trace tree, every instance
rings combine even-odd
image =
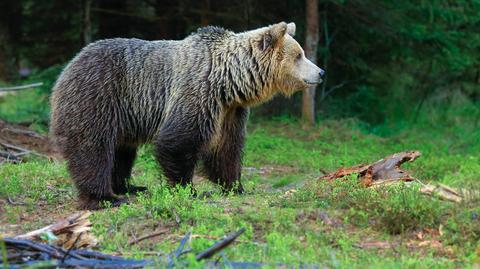
[[[82,42],[84,46],[92,42],[92,27],[91,12],[92,0],[83,0],[82,3],[83,12],[82,21],[83,19],[82,26]]]
[[[18,51],[17,47],[20,39],[20,34],[15,29],[21,26],[21,6],[19,1],[5,1],[0,3],[0,81],[14,79],[17,73],[18,55]]]
[[[318,0],[306,0],[305,3],[306,22],[305,43],[305,51],[306,57],[316,64],[317,56],[317,46],[319,37],[318,33],[319,31],[318,20]],[[316,88],[312,87],[303,92],[302,101],[302,119],[304,124],[313,125],[315,122],[315,96]]]

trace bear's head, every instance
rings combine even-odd
[[[289,96],[299,90],[304,90],[322,82],[321,78],[324,73],[324,71],[306,58],[303,49],[293,37],[295,33],[295,24],[282,22],[273,25],[248,32],[250,36],[250,41],[253,48],[253,55],[260,64],[264,70],[268,70],[266,79],[268,81],[263,92],[263,99],[268,99],[276,93],[279,92],[284,95]]]

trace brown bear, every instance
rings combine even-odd
[[[282,22],[267,27],[240,33],[236,33],[217,27],[204,27],[180,41],[151,41],[117,38],[98,41],[87,46],[67,65],[56,82],[51,99],[51,134],[59,151],[67,161],[69,171],[79,193],[79,201],[82,208],[96,209],[101,207],[101,201],[110,201],[114,207],[126,201],[118,195],[146,190],[128,183],[138,146],[150,142],[155,145],[155,155],[170,184],[190,184],[197,161],[202,161],[207,177],[227,191],[244,191],[240,182],[242,153],[249,107],[269,100],[277,93],[288,95],[321,82],[322,70],[306,58],[300,45],[293,39],[295,24]]]

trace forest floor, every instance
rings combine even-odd
[[[133,184],[148,186],[149,192],[131,198],[131,204],[95,212],[90,217],[98,243],[97,250],[133,258],[150,258],[154,255],[169,253],[177,247],[182,237],[188,232],[192,233],[190,244],[193,250],[187,257],[191,267],[202,267],[202,262],[194,262],[194,254],[205,249],[221,237],[243,227],[247,231],[232,245],[225,249],[225,256],[231,261],[248,261],[274,264],[317,264],[321,266],[340,268],[451,268],[480,266],[480,196],[457,204],[420,193],[418,186],[402,184],[376,189],[363,187],[354,176],[343,180],[321,181],[319,177],[340,167],[372,162],[394,153],[407,150],[419,150],[423,155],[414,162],[404,165],[408,172],[423,182],[438,183],[470,189],[480,189],[480,143],[477,130],[423,128],[402,132],[386,138],[364,133],[354,123],[347,121],[333,121],[323,122],[312,128],[304,129],[296,122],[290,120],[250,123],[245,153],[242,181],[246,190],[246,195],[222,195],[217,187],[197,175],[193,186],[200,192],[209,191],[214,195],[203,198],[193,198],[189,189],[169,190],[148,146],[142,147],[133,172]],[[16,164],[0,163],[0,236],[12,236],[43,227],[76,212],[75,194],[63,161],[32,156],[27,161]],[[131,245],[129,241],[158,231],[166,231],[161,235]]]

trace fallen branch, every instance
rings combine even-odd
[[[198,234],[191,234],[190,238],[194,239],[197,238],[201,238],[213,240],[223,240],[224,238],[219,236],[215,236]],[[243,240],[236,240],[236,242],[240,243],[244,243],[259,244],[258,242]],[[184,238],[182,237],[184,236],[177,234],[173,234],[168,237]]]
[[[57,236],[58,236],[57,244],[67,248],[70,248],[74,244],[78,244],[78,247],[94,247],[97,243],[97,239],[91,234],[87,232],[91,230],[91,224],[88,218],[91,214],[89,211],[81,211],[55,223],[33,231],[14,237],[16,239],[20,239],[39,240],[41,235],[45,233],[50,232]],[[81,241],[74,242],[79,239]]]
[[[14,201],[11,197],[7,197],[7,202],[11,205],[19,205],[21,206],[26,205],[26,204],[22,202],[18,202]]]
[[[25,130],[14,128],[7,127],[7,128],[2,129],[2,131],[7,131],[16,134],[24,135],[38,138],[42,138],[44,137],[35,132],[30,130]]]
[[[419,191],[424,194],[436,196],[440,199],[459,203],[465,200],[469,201],[474,199],[480,197],[480,192],[475,190],[459,189],[454,188],[441,184],[436,185],[428,184],[423,184],[422,182],[422,186]]]
[[[167,256],[168,268],[173,268],[175,264],[175,263],[179,258],[182,255],[187,253],[191,251],[191,248],[189,247],[185,249],[185,247],[190,240],[190,238],[191,232],[188,232],[183,238],[181,241],[179,246],[172,252]]]
[[[43,84],[43,82],[38,82],[40,83],[35,83],[24,85],[17,86],[5,87],[0,87],[0,91],[6,92],[7,91],[17,91],[26,89],[30,89],[36,87],[42,86]]]
[[[227,247],[229,245],[234,242],[235,239],[245,232],[245,228],[241,228],[240,230],[226,237],[222,240],[216,243],[212,246],[206,250],[200,253],[196,256],[196,260],[199,261],[203,259],[206,259],[212,256],[216,253]]]
[[[387,241],[372,241],[368,242],[364,242],[356,244],[353,244],[354,247],[362,249],[393,249],[397,247],[397,244]]]
[[[20,161],[20,159],[18,158],[17,154],[12,153],[5,151],[0,151],[0,157],[7,159],[11,161]]]
[[[2,142],[0,142],[0,145],[4,146],[5,148],[15,150],[20,152],[16,153],[17,154],[22,154],[19,156],[22,156],[28,154],[32,154],[40,157],[49,158],[49,156],[40,153],[34,152],[36,151],[31,151],[27,149],[14,145]]]
[[[139,260],[131,260],[95,252],[91,251],[73,250],[73,248],[69,250],[62,248],[49,245],[21,239],[4,238],[0,240],[4,242],[8,253],[6,261],[8,268],[24,268],[27,260],[29,266],[35,265],[34,261],[44,265],[45,262],[49,262],[50,267],[55,268],[141,268],[154,264],[153,261]]]
[[[144,240],[159,236],[164,234],[170,230],[166,229],[163,229],[165,230],[158,231],[151,234],[146,235],[129,241],[128,244],[129,246],[134,245]]]

